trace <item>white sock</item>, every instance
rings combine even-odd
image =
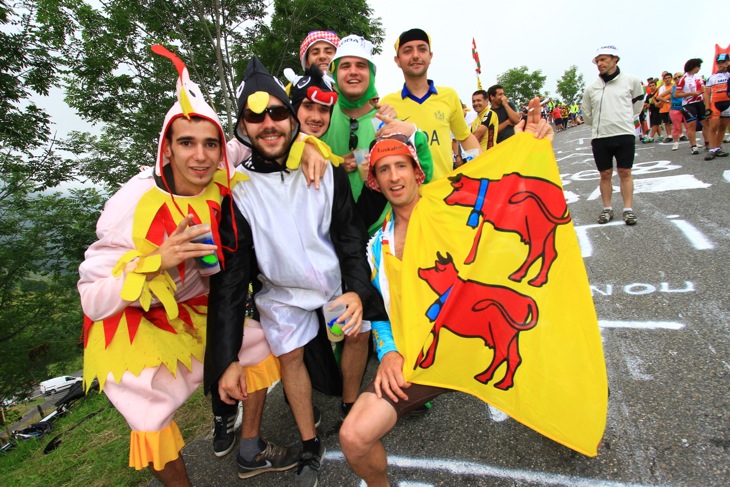
[[[633,211],[632,208],[625,208],[624,207],[623,212],[629,211]]]

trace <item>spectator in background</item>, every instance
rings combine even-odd
[[[521,117],[516,107],[507,97],[502,86],[497,84],[490,87],[487,92],[491,109],[498,117],[497,144],[500,143],[515,134],[514,127],[520,121]]]
[[[663,142],[671,142],[673,138],[669,135],[672,133],[672,124],[670,115],[671,101],[671,89],[674,85],[671,73],[665,71],[662,76],[663,83],[658,87],[657,94],[655,97],[655,102],[659,109],[660,122],[664,125],[666,136]]]
[[[701,77],[697,76],[702,64],[702,59],[697,58],[693,58],[684,63],[685,74],[677,83],[677,89],[675,96],[682,99],[682,108],[684,117],[686,122],[687,134],[691,147],[691,154],[695,155],[699,153],[697,146],[696,139],[697,122],[701,124],[704,133],[707,124],[703,99],[703,89],[704,85]],[[709,143],[708,139],[705,135],[706,147]]]
[[[472,96],[472,107],[477,114],[470,127],[471,132],[479,142],[482,151],[486,151],[495,145],[498,139],[498,117],[489,107],[487,100],[487,92],[483,90],[476,90]],[[455,163],[456,167],[460,166],[463,162],[460,157],[457,157]]]
[[[710,115],[709,124],[710,149],[708,153],[705,157],[705,160],[712,160],[716,157],[727,157],[728,153],[722,150],[721,146],[725,132],[730,125],[730,99],[728,92],[728,79],[730,75],[727,70],[730,65],[730,56],[726,53],[722,53],[717,56],[716,60],[718,72],[714,74],[707,80],[707,84],[705,88],[704,95]]]
[[[555,106],[552,112],[552,120],[555,127],[555,132],[559,132],[563,130],[563,124],[562,113],[559,106]]]
[[[600,193],[604,207],[596,221],[602,225],[613,219],[613,211],[611,206],[612,192],[613,159],[616,158],[616,166],[620,181],[620,189],[624,204],[623,218],[626,225],[634,225],[638,222],[632,208],[633,196],[633,180],[631,172],[634,160],[635,140],[634,120],[642,108],[643,90],[640,80],[634,76],[622,73],[618,66],[620,58],[617,48],[609,45],[598,48],[593,60],[599,70],[599,77],[585,90],[582,104],[585,122],[592,127],[592,149],[597,168],[600,174]]]

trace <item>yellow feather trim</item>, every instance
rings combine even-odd
[[[169,425],[162,430],[154,432],[132,431],[130,435],[130,445],[129,466],[139,470],[147,468],[150,462],[155,470],[162,470],[168,462],[176,460],[179,456],[179,453],[185,444],[179,429],[175,422],[171,421]]]
[[[280,365],[279,359],[270,353],[264,360],[253,366],[244,367],[244,370],[248,392],[251,393],[261,389],[267,388],[273,384],[281,378]]]
[[[176,377],[178,363],[192,371],[192,357],[203,363],[204,358],[207,318],[207,307],[198,305],[194,307],[182,304],[190,316],[192,327],[179,318],[170,319],[169,323],[176,333],[159,328],[143,317],[135,334],[133,343],[130,342],[130,331],[128,327],[126,316],[121,318],[115,335],[107,348],[103,322],[94,322],[90,328],[86,347],[84,351],[84,362],[83,375],[85,384],[90,385],[96,376],[101,391],[111,371],[115,382],[119,382],[126,370],[137,376],[145,368],[164,366]]]
[[[177,286],[167,272],[156,276],[153,280],[146,282],[151,293],[155,295],[164,307],[169,319],[174,319],[178,317],[178,307],[175,297],[175,293]],[[149,305],[145,308],[143,304],[143,309],[147,310],[149,309]]]

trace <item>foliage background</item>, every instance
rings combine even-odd
[[[235,121],[235,88],[251,55],[258,55],[276,76],[288,65],[299,71],[298,45],[310,29],[327,29],[345,35],[356,31],[380,43],[383,36],[379,18],[374,18],[366,0],[315,2],[304,0],[105,0],[90,2],[79,0],[0,0],[0,137],[0,351],[0,397],[29,396],[34,385],[50,376],[67,373],[80,362],[82,313],[76,292],[77,270],[87,246],[95,239],[94,228],[104,201],[142,166],[151,165],[156,155],[159,132],[164,115],[174,101],[177,73],[169,61],[151,53],[149,46],[159,42],[178,54],[219,115],[230,135]],[[57,87],[78,116],[95,127],[94,132],[71,131],[67,137],[57,138],[51,130],[52,124],[64,125],[64,120],[52,120],[33,100],[37,95],[46,96]]]

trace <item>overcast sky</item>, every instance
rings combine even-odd
[[[381,96],[401,88],[403,81],[402,74],[393,61],[395,40],[401,32],[417,26],[431,35],[433,56],[429,76],[435,83],[456,89],[463,101],[470,107],[471,95],[477,88],[471,49],[472,37],[476,40],[482,71],[481,79],[484,89],[495,83],[498,75],[513,67],[526,66],[532,72],[539,69],[547,78],[544,89],[556,96],[557,81],[570,66],[575,64],[587,85],[597,77],[596,67],[591,61],[598,46],[614,44],[621,52],[619,66],[622,71],[633,74],[644,80],[650,76],[660,77],[662,70],[681,71],[687,59],[698,57],[705,61],[699,74],[710,75],[715,44],[729,46],[730,36],[717,22],[703,25],[701,20],[705,12],[716,12],[725,2],[714,0],[693,3],[688,1],[672,0],[650,4],[626,0],[499,1],[477,0],[368,0],[376,16],[381,18],[385,32],[382,54],[376,56],[377,86]]]
[[[556,82],[570,66],[576,64],[587,85],[595,79],[597,71],[591,61],[598,46],[610,44],[617,46],[621,53],[619,65],[622,71],[636,75],[643,80],[650,76],[659,77],[662,71],[681,71],[687,59],[698,57],[705,61],[699,74],[710,75],[715,44],[730,46],[730,35],[715,33],[725,31],[720,20],[704,25],[702,15],[705,11],[714,12],[724,3],[719,0],[708,0],[696,3],[698,9],[685,13],[689,5],[686,1],[670,0],[651,5],[627,0],[599,2],[594,0],[516,1],[464,0],[368,0],[376,16],[381,18],[385,32],[383,52],[374,59],[377,67],[377,88],[381,96],[400,89],[403,83],[402,74],[393,61],[395,40],[401,32],[416,27],[424,29],[432,38],[433,59],[428,75],[438,85],[452,86],[469,107],[472,92],[476,90],[475,65],[471,55],[472,36],[476,40],[482,71],[481,79],[484,89],[495,83],[497,75],[513,67],[526,66],[530,72],[540,69],[547,78],[544,89],[556,96]],[[61,100],[63,96],[60,90],[53,90],[52,99],[40,101],[49,111],[61,136],[71,129],[88,131],[91,127],[74,116]],[[652,17],[649,12],[655,12],[661,19]],[[683,26],[681,20],[686,18],[690,22]],[[665,13],[659,14],[659,5]]]

